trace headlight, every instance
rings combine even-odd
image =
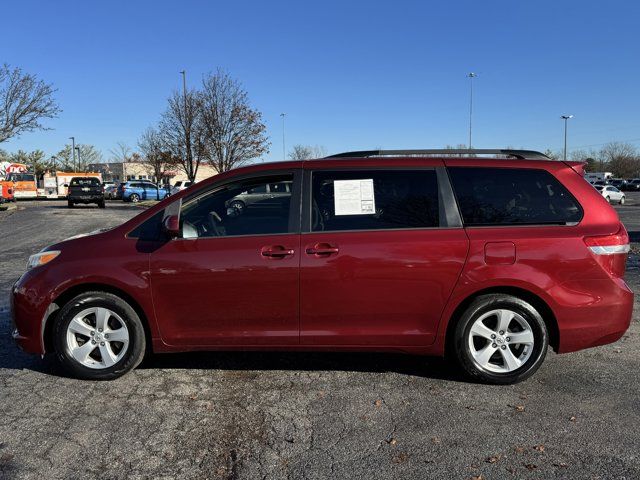
[[[36,254],[30,256],[27,265],[27,270],[31,269],[35,267],[44,265],[48,263],[58,256],[62,252],[58,251],[46,251],[44,252],[40,252]]]

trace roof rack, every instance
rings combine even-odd
[[[328,156],[324,158],[358,158],[371,157],[394,156],[433,156],[444,155],[449,156],[458,155],[462,156],[491,155],[497,156],[502,155],[519,159],[527,159],[550,160],[549,157],[538,151],[526,150],[498,149],[414,149],[412,150],[374,150],[346,152]]]

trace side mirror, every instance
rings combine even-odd
[[[178,215],[169,215],[164,218],[163,223],[163,229],[166,235],[171,239],[176,238],[180,236],[180,221]]]

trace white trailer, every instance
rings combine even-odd
[[[612,172],[590,172],[585,174],[584,178],[590,183],[593,184],[598,181],[605,181],[614,177]]]

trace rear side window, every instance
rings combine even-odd
[[[583,212],[577,201],[555,177],[545,170],[531,169],[452,167],[448,169],[465,226],[518,225],[561,225],[578,223],[582,218]]]
[[[312,197],[311,226],[313,231],[365,230],[411,228],[430,228],[439,226],[438,184],[435,170],[397,170],[315,171],[312,176]]]
[[[71,180],[70,185],[71,186],[96,186],[100,185],[100,183],[98,179],[93,177],[81,178],[76,177]]]

